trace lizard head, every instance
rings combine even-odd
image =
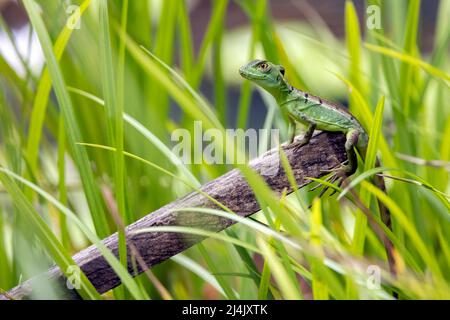
[[[270,92],[272,92],[282,86],[285,82],[284,78],[285,70],[281,65],[277,65],[265,60],[253,60],[240,68],[239,71],[240,75],[244,78],[252,81],[263,88]]]

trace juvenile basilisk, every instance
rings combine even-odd
[[[307,126],[306,133],[299,142],[300,146],[307,144],[310,140],[315,130],[341,132],[346,135],[345,149],[347,154],[347,161],[337,168],[329,171],[334,173],[327,180],[331,183],[337,183],[339,187],[345,179],[357,170],[357,160],[356,149],[364,161],[369,138],[362,126],[354,116],[344,108],[321,98],[293,87],[288,83],[285,77],[285,69],[281,66],[262,60],[254,60],[240,68],[239,73],[244,78],[250,80],[270,93],[275,99],[281,110],[290,122],[290,144],[294,141],[297,122]],[[383,222],[391,229],[390,213],[385,206],[379,203]],[[394,263],[391,244],[385,243],[391,270],[395,274]],[[385,192],[384,179],[377,176],[374,179],[376,184]],[[324,187],[320,195],[321,197],[328,187]],[[377,158],[377,167],[379,163]]]

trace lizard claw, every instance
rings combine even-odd
[[[325,179],[325,181],[331,184],[337,183],[336,184],[337,187],[341,187],[342,184],[347,177],[347,169],[345,165],[344,165],[332,170],[333,174],[332,175]],[[324,187],[323,184],[319,183],[309,190],[310,191],[316,190],[318,188],[322,186],[323,186],[323,188],[318,196],[319,198],[323,196],[330,188],[330,186],[325,185]],[[337,191],[337,189],[333,189],[332,194],[331,192],[330,196],[334,195]],[[311,209],[311,206],[307,207]]]
[[[335,173],[325,180],[326,181],[332,184],[336,182],[337,182],[337,187],[341,186],[343,182],[347,177],[344,173],[344,175],[337,173]],[[323,186],[323,188],[318,196],[320,198],[328,191],[330,187],[328,186]],[[312,191],[316,189],[321,186],[322,186],[322,184],[318,184],[308,191]],[[330,196],[334,195],[337,191],[336,189],[333,189],[332,193],[328,196]],[[308,209],[311,209],[312,205],[312,204],[308,206]]]
[[[337,186],[339,187],[341,184],[344,177],[344,176],[336,172],[336,173],[332,175],[330,180],[328,182],[332,184],[336,182],[337,180]],[[321,197],[328,191],[330,187],[325,185],[318,196],[319,198]],[[334,194],[336,191],[336,189],[334,189],[330,196]]]
[[[308,192],[311,192],[317,189],[322,186],[322,183],[319,183],[315,185],[315,186],[308,190]],[[327,182],[330,182],[332,179],[334,175],[332,175],[330,176],[324,180]]]
[[[337,167],[330,169],[322,169],[319,171],[323,172],[328,173],[342,172],[346,172],[347,170],[348,160],[346,160]]]
[[[337,180],[336,178],[337,183],[336,185],[338,188],[341,187],[341,186],[346,178],[345,174],[344,176],[340,176]],[[331,196],[335,194],[338,190],[336,189],[335,188],[329,196]]]

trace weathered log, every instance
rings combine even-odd
[[[135,230],[158,226],[185,226],[206,229],[210,231],[219,232],[236,222],[230,220],[202,213],[173,211],[177,209],[190,207],[213,208],[218,208],[216,204],[200,193],[194,192],[164,206],[126,227],[127,242],[132,244],[137,250],[148,268],[164,261],[185,250],[204,239],[198,236],[176,233],[169,233],[163,232],[134,234]],[[347,159],[344,148],[345,137],[338,133],[322,132],[311,139],[310,143],[301,147],[296,143],[282,147],[290,163],[299,188],[311,182],[306,177],[318,178],[324,174],[323,170],[334,168]],[[261,209],[251,189],[239,171],[235,169],[202,186],[201,190],[241,216],[248,217]],[[99,293],[103,293],[117,286],[121,283],[119,278],[95,246],[91,246],[73,255],[74,260],[92,283]],[[268,185],[279,194],[285,189],[289,194],[292,190],[282,167],[277,150],[270,151],[255,159],[250,163],[251,167],[262,176]],[[0,295],[0,299],[5,299],[9,296],[18,299],[30,297],[33,290],[33,284],[37,282],[38,278],[33,278],[12,289],[5,295]],[[38,279],[65,284],[65,279],[59,267],[53,267]],[[118,248],[118,237],[116,233],[103,240],[104,244],[117,256]],[[129,270],[132,275],[140,274],[143,270],[140,264],[132,264],[129,256]],[[64,288],[65,297],[70,298],[76,297],[75,291]]]

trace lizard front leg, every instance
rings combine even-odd
[[[294,124],[294,129],[297,122],[298,121],[302,123],[303,124],[308,125],[307,131],[306,132],[302,139],[300,139],[299,144],[300,142],[299,147],[308,144],[316,128],[317,124],[312,118],[308,117],[305,113],[295,110],[293,110],[290,114],[289,121]],[[295,130],[294,130],[293,134],[290,138],[290,143],[294,142],[295,134]]]
[[[288,130],[289,138],[289,144],[293,143],[295,138],[296,130],[296,124],[295,120],[293,120],[290,116],[289,119],[289,126]]]

